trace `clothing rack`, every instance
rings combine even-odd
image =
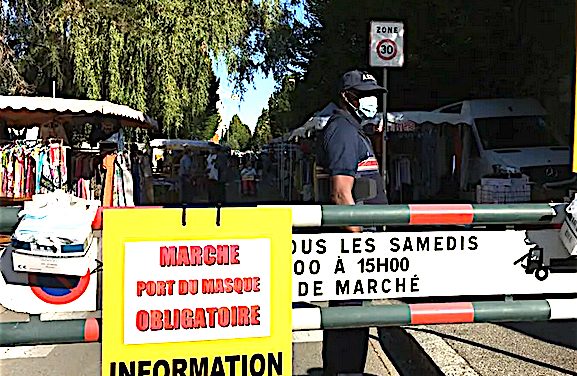
[[[66,155],[69,147],[63,145],[62,140],[50,139],[45,142],[36,140],[16,140],[0,147],[0,197],[12,200],[25,200],[31,198],[34,193],[43,193],[66,187],[67,179]]]

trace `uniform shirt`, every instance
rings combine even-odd
[[[361,131],[360,124],[351,114],[343,110],[337,110],[334,115],[330,118],[322,133],[321,142],[321,154],[319,164],[328,170],[330,176],[341,175],[345,175],[355,177],[360,173],[369,172],[378,172],[378,163],[376,159],[369,140]]]
[[[339,109],[334,114],[329,120],[323,131],[320,139],[319,164],[327,170],[330,176],[347,175],[355,178],[355,185],[353,189],[353,195],[357,203],[374,204],[383,204],[387,203],[384,187],[378,164],[369,139],[362,133],[360,122],[352,116],[349,112]],[[371,180],[376,191],[368,196],[362,186],[367,187],[367,180]],[[365,195],[357,194],[357,192],[365,192]],[[362,180],[365,184],[360,183]]]

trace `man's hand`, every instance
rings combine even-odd
[[[355,203],[352,194],[355,179],[351,176],[345,175],[336,175],[331,177],[331,201],[338,205],[355,205]],[[346,229],[351,232],[362,232],[361,227],[357,226],[347,226]]]

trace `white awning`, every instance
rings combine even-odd
[[[317,112],[302,125],[302,126],[291,131],[289,136],[289,140],[293,140],[299,138],[308,138],[316,131],[322,130],[330,118],[339,107],[335,104],[331,102],[321,110]]]
[[[438,125],[443,124],[451,124],[455,125],[462,124],[471,124],[468,120],[459,114],[418,111],[408,111],[406,112],[393,112],[387,113],[388,127],[388,131],[396,132],[400,132],[414,131],[416,126],[427,123]],[[289,140],[294,140],[301,138],[309,138],[314,132],[322,130],[326,125],[330,117],[338,107],[331,103],[322,110],[318,112],[300,127],[290,132]],[[382,112],[377,115],[382,119]]]
[[[81,124],[87,122],[89,118],[109,118],[118,120],[121,126],[129,127],[158,128],[157,121],[141,112],[126,106],[116,104],[106,101],[82,100],[44,97],[0,96],[0,121],[11,127],[20,127],[37,126],[50,121],[57,121],[64,124]]]
[[[444,124],[446,123],[455,125],[462,124],[469,124],[470,122],[464,117],[459,114],[434,112],[416,111],[407,111],[405,112],[392,112],[387,114],[388,124],[393,123],[412,122],[416,124],[432,123],[433,124]]]
[[[206,149],[216,149],[220,148],[220,145],[207,141],[196,140],[176,139],[155,139],[150,141],[150,146],[160,148],[160,147],[177,148],[183,148],[187,146],[191,148]]]

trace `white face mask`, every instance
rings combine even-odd
[[[364,120],[370,119],[374,118],[377,113],[378,107],[378,101],[377,97],[373,96],[363,97],[359,99],[359,106],[356,111],[359,117]]]

